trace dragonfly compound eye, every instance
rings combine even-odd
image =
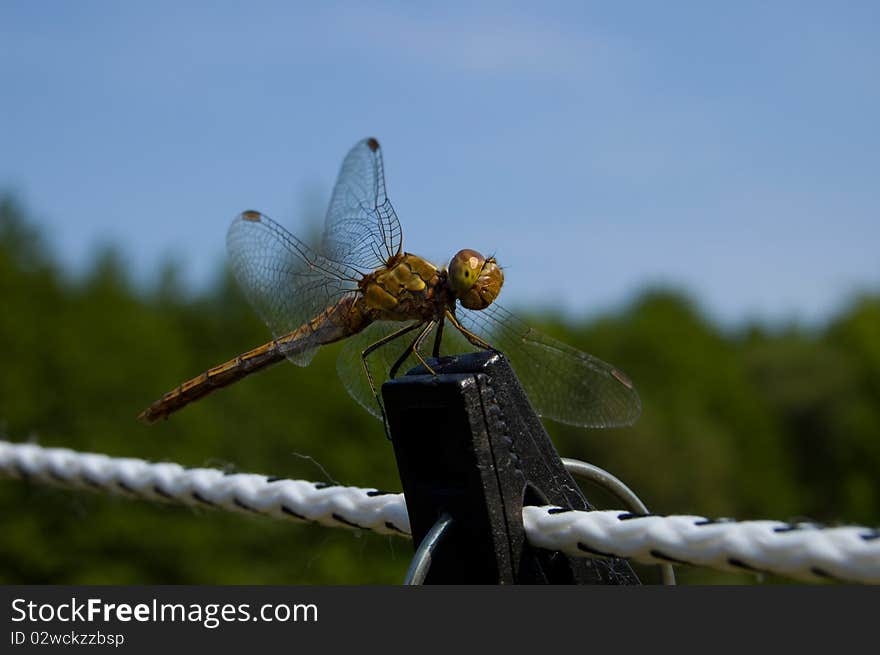
[[[478,310],[487,308],[497,297],[503,284],[503,272],[492,257],[487,259],[477,251],[466,249],[458,252],[452,259],[448,269],[449,283],[456,296],[465,308]]]

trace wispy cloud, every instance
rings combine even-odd
[[[562,76],[577,74],[593,68],[608,58],[613,45],[608,39],[572,31],[563,26],[520,17],[493,16],[450,19],[436,16],[404,16],[399,14],[356,11],[344,13],[341,29],[362,39],[369,33],[372,48],[381,49],[391,56],[414,60],[436,68],[480,74]]]

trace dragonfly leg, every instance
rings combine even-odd
[[[435,323],[432,321],[426,324],[424,328],[395,362],[389,370],[389,377],[393,379],[404,362],[411,353],[415,355],[418,360],[423,364],[432,375],[435,374],[434,370],[428,365],[419,352],[419,348],[429,332],[433,327]]]
[[[379,408],[386,433],[390,440],[390,435],[385,411],[377,390],[374,379],[367,362],[367,358],[372,352],[403,335],[416,329],[422,325],[421,323],[414,323],[414,324],[406,326],[386,336],[367,347],[361,354],[362,365],[364,369],[371,390]]]
[[[416,329],[422,326],[424,323],[414,323],[414,324],[406,326],[384,337],[367,347],[361,354],[362,360],[366,360],[367,356],[380,347],[398,338],[403,335]]]
[[[432,376],[437,374],[436,373],[423,357],[420,352],[420,348],[430,332],[430,328],[427,328],[420,333],[415,342],[413,348],[413,353]],[[431,327],[433,327],[433,322],[430,323]]]
[[[441,344],[444,325],[445,321],[445,317],[441,317],[437,325],[437,330],[435,336],[432,352],[432,357],[436,359],[440,358],[440,348]]]
[[[494,347],[484,340],[464,327],[457,319],[453,313],[447,310],[446,315],[450,320],[455,328],[459,330],[467,339],[472,345],[482,349],[495,351]]]

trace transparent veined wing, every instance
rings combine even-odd
[[[323,254],[329,259],[368,272],[383,265],[392,257],[402,251],[402,230],[399,221],[386,193],[381,149],[377,140],[369,137],[361,141],[352,148],[343,161],[332,195],[326,218],[322,244]]]
[[[355,270],[321,256],[269,217],[254,211],[245,211],[234,220],[227,233],[227,248],[231,268],[246,297],[277,339],[305,324],[326,308],[334,304],[345,294],[356,290],[359,276]],[[313,347],[288,356],[291,361],[301,366],[308,365],[317,349]]]
[[[361,355],[368,347],[395,332],[410,327],[424,325],[418,321],[403,322],[377,321],[358,334],[348,337],[337,359],[337,371],[350,395],[362,406],[377,418],[381,418],[379,407],[364,371]],[[389,371],[417,336],[420,328],[416,328],[373,351],[367,358],[367,365],[373,378],[376,390],[381,394],[381,385],[389,379]],[[458,354],[475,350],[458,331],[447,322],[444,327],[440,356]],[[431,358],[436,331],[436,325],[424,340],[420,353],[426,359]],[[400,367],[397,376],[403,375],[421,363],[410,353]]]
[[[623,372],[593,356],[567,345],[532,328],[499,305],[493,304],[483,310],[469,310],[457,306],[456,316],[465,328],[471,331],[505,354],[539,415],[563,423],[581,427],[610,427],[631,425],[641,413],[641,403],[632,383]]]

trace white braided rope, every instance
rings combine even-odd
[[[768,572],[804,580],[831,579],[854,582],[880,583],[880,531],[856,526],[824,528],[814,524],[791,524],[775,521],[714,521],[698,516],[641,516],[618,510],[594,511],[562,511],[553,507],[527,507],[522,511],[525,530],[530,544],[576,556],[618,556],[646,563],[683,563],[723,570]],[[361,528],[383,534],[409,535],[410,527],[403,495],[353,487],[334,486],[299,480],[275,480],[259,474],[226,474],[216,469],[186,468],[174,463],[152,463],[142,460],[0,441],[0,477],[23,478],[42,483],[199,507],[207,507],[286,520],[309,521],[332,527]]]
[[[668,516],[640,515],[614,510],[586,512],[562,510],[550,506],[523,508],[524,528],[532,545],[573,555],[598,555],[628,558],[644,563],[667,563],[696,565],[720,570],[772,573],[803,580],[833,579],[852,582],[880,583],[880,531],[856,526],[826,527],[808,523],[793,524],[770,520],[750,521],[712,520],[697,516]]]
[[[300,480],[276,479],[256,474],[227,474],[216,469],[186,468],[174,463],[151,463],[140,459],[112,457],[57,448],[45,448],[31,444],[14,444],[0,440],[0,475],[25,478],[44,483],[193,506],[210,507],[235,512],[264,515],[272,518],[315,522],[326,526],[368,529],[383,534],[409,534],[410,526],[402,494],[353,487],[333,486]]]

